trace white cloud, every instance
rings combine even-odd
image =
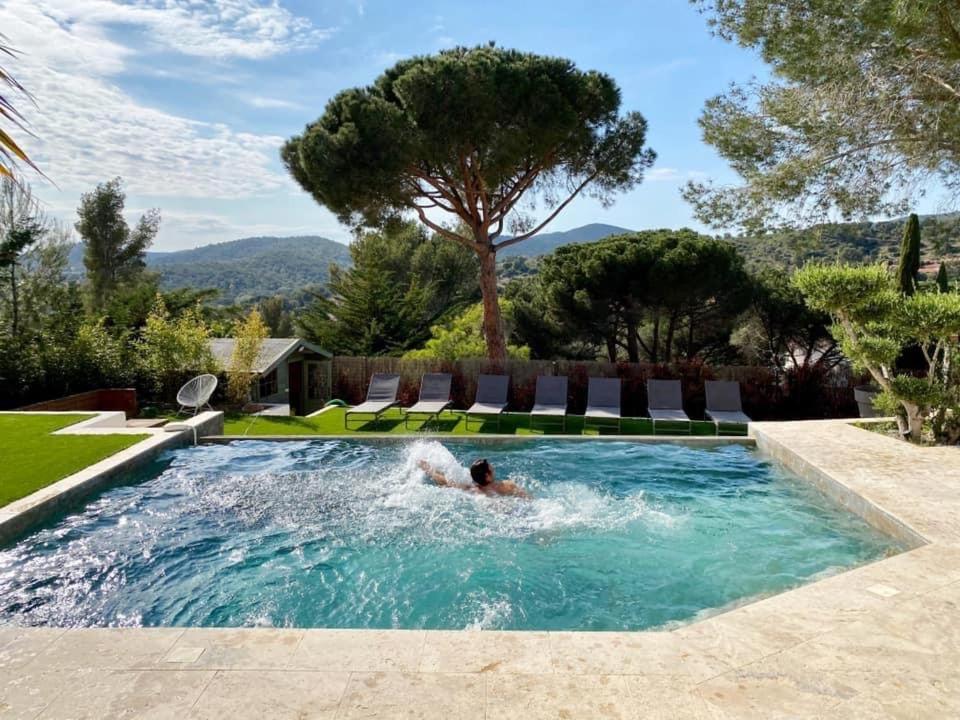
[[[160,231],[153,249],[160,251],[169,251],[187,249],[214,242],[224,242],[244,237],[271,236],[319,235],[339,242],[348,242],[351,236],[338,223],[288,224],[269,222],[238,222],[224,215],[181,211],[161,211]],[[135,222],[146,209],[132,209],[126,213],[130,222]]]
[[[646,172],[644,178],[650,182],[675,182],[683,180],[691,180],[706,178],[706,173],[697,170],[681,171],[679,169],[670,167],[658,167]]]
[[[654,182],[665,181],[674,181],[681,178],[681,172],[675,168],[665,167],[660,168],[654,168],[646,172],[644,177],[648,181]]]
[[[333,30],[313,27],[308,19],[294,15],[274,1],[251,0],[82,0],[29,0],[29,4],[67,29],[80,25],[104,27],[114,25],[132,26],[144,30],[152,41],[170,49],[193,56],[227,58],[263,58],[291,50],[312,47],[331,34]],[[10,1],[7,6],[21,5],[19,1]]]
[[[243,197],[293,186],[277,164],[277,151],[284,138],[238,131],[223,124],[202,122],[143,105],[119,88],[112,78],[123,73],[136,51],[113,40],[107,33],[112,22],[135,22],[186,52],[232,53],[245,57],[276,51],[284,44],[294,46],[309,36],[301,21],[291,21],[286,10],[251,0],[219,0],[199,3],[194,0],[141,0],[128,6],[105,0],[0,0],[0,27],[22,54],[7,65],[36,99],[37,107],[20,103],[35,137],[22,137],[24,146],[49,178],[63,191],[83,190],[113,176],[122,176],[130,193],[160,196],[224,198]],[[160,17],[166,13],[179,33],[177,39],[159,30]],[[208,50],[199,48],[200,31],[207,31]]]
[[[303,107],[296,102],[275,98],[259,96],[243,97],[244,102],[253,107],[264,109],[299,109]]]

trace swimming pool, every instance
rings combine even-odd
[[[661,627],[752,597],[779,592],[814,578],[900,551],[899,544],[767,462],[751,448],[735,445],[702,448],[652,443],[539,440],[499,444],[425,441],[386,444],[317,440],[290,442],[244,441],[172,451],[136,482],[108,489],[88,504],[0,550],[0,623],[71,626],[255,626],[563,630],[634,630]],[[478,456],[488,458],[501,478],[512,477],[534,495],[533,501],[485,497],[430,485],[415,464],[424,458],[450,475],[466,478],[465,465]]]

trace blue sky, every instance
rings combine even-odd
[[[23,55],[9,66],[36,97],[37,108],[24,107],[36,135],[23,143],[57,186],[34,183],[50,213],[72,224],[80,193],[117,174],[126,179],[130,214],[158,206],[164,218],[155,250],[172,250],[259,234],[318,234],[346,242],[350,234],[288,179],[277,158],[279,144],[321,113],[327,100],[340,89],[368,83],[399,58],[453,46],[495,41],[502,46],[569,57],[581,67],[610,73],[623,89],[623,109],[643,112],[650,125],[649,142],[659,157],[646,182],[605,210],[592,200],[576,201],[547,230],[563,230],[595,221],[635,228],[697,226],[678,191],[690,176],[734,180],[724,162],[701,141],[696,121],[704,100],[736,81],[766,72],[754,54],[710,36],[704,19],[685,0],[651,0],[631,2],[515,1],[488,0],[484,3],[278,0],[0,0],[0,27]]]

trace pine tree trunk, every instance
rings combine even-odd
[[[628,361],[632,363],[639,363],[639,348],[637,323],[632,317],[626,322]]]
[[[496,252],[488,250],[478,252],[480,263],[480,284],[483,306],[483,329],[487,350],[488,359],[497,362],[504,362],[507,358],[506,342],[498,298],[496,263]]]
[[[655,364],[659,362],[659,352],[660,320],[660,314],[657,310],[654,317],[652,339],[651,343],[652,351],[650,361]]]
[[[615,335],[611,334],[607,335],[606,341],[607,353],[609,362],[615,363],[617,359],[617,344]]]
[[[16,261],[11,263],[10,273],[11,287],[12,332],[12,338],[17,339],[19,328],[19,314],[17,290],[16,279]]]

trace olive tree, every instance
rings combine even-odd
[[[900,431],[906,437],[919,442],[924,418],[931,417],[937,439],[956,441],[960,397],[952,361],[960,328],[960,295],[937,293],[902,294],[887,269],[882,265],[864,266],[809,264],[795,274],[794,281],[812,308],[829,313],[833,320],[831,331],[840,343],[844,353],[854,364],[867,370],[883,391],[880,404],[895,410]],[[928,371],[921,377],[895,370],[895,362],[904,345],[912,342],[918,343],[926,360]]]
[[[281,158],[297,182],[344,223],[376,227],[411,212],[437,234],[472,250],[479,258],[486,350],[491,359],[504,360],[506,344],[497,295],[496,252],[536,235],[578,195],[589,194],[606,203],[617,193],[636,186],[656,155],[645,147],[647,123],[637,111],[620,115],[620,90],[611,78],[599,72],[578,70],[569,60],[486,46],[451,50],[404,60],[384,72],[370,87],[346,89],[329,102],[322,116],[284,144]]]

